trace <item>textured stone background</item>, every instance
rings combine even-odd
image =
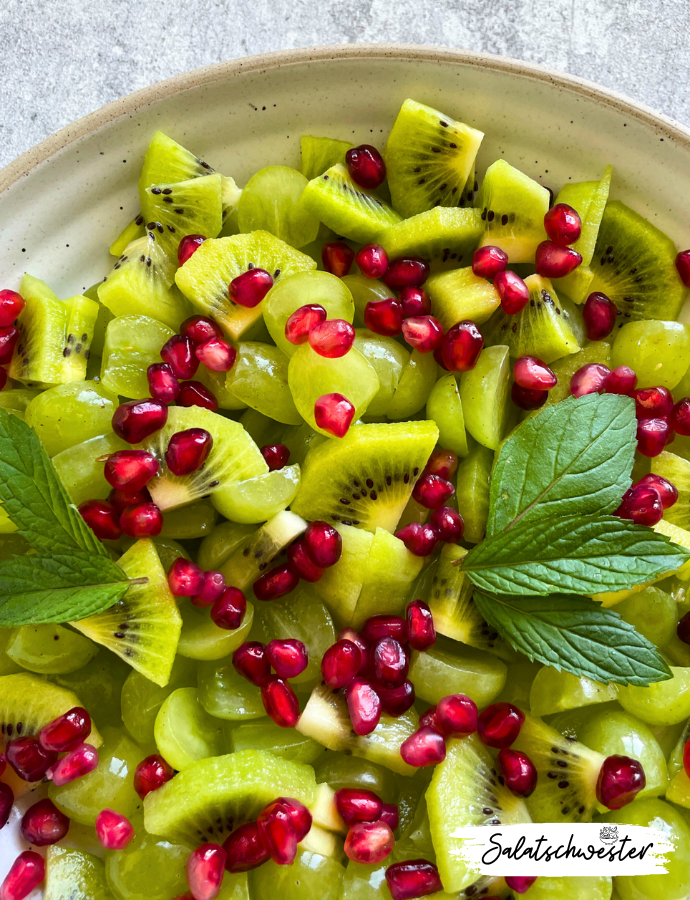
[[[0,0],[0,166],[66,124],[127,93],[183,71],[219,61],[272,50],[331,43],[400,41],[492,52],[552,66],[618,90],[690,125],[690,45],[687,28],[688,0],[334,0],[120,0]]]

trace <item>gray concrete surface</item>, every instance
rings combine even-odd
[[[690,125],[690,42],[688,38],[688,0],[329,0],[30,0],[0,0],[0,167],[56,130],[108,102],[134,90],[189,69],[224,60],[267,51],[333,43],[397,41],[487,51],[551,66],[618,90]]]

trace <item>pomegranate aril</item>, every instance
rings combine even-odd
[[[299,582],[299,576],[287,565],[281,565],[270,570],[254,582],[253,589],[256,598],[261,601],[271,601],[283,596],[296,588]]]
[[[152,754],[141,761],[135,769],[134,778],[134,789],[142,800],[149,793],[158,789],[164,784],[173,778],[174,770],[160,754]]]
[[[508,315],[515,315],[522,311],[529,301],[529,288],[521,277],[511,270],[505,270],[500,272],[495,276],[494,285],[499,294],[501,307],[504,313]]]
[[[177,254],[179,266],[183,266],[207,238],[199,234],[193,234],[184,236],[179,244]]]
[[[219,338],[214,336],[202,344],[196,346],[195,353],[199,361],[209,370],[219,372],[226,372],[230,370],[234,364],[237,356],[237,350],[231,345],[225,341]]]
[[[508,259],[508,255],[500,248],[495,246],[487,245],[476,250],[473,255],[472,264],[472,270],[474,275],[487,279],[492,280],[500,273],[506,270]]]
[[[382,709],[386,714],[395,718],[401,716],[411,708],[415,701],[416,697],[414,687],[409,679],[404,681],[401,685],[393,688],[376,685],[376,691],[381,701]]]
[[[6,769],[7,763],[6,764],[6,759],[4,753],[0,752],[0,777],[2,776]]]
[[[173,475],[180,477],[191,474],[199,469],[206,461],[213,446],[213,437],[207,430],[199,428],[192,428],[173,434],[169,441],[165,456],[167,466]]]
[[[387,287],[396,292],[408,287],[420,287],[425,283],[430,271],[429,263],[424,259],[413,257],[401,257],[390,261],[388,269],[382,278]]]
[[[308,654],[305,644],[300,640],[288,638],[289,639],[275,639],[269,642],[266,647],[266,654],[273,669],[280,679],[296,678],[306,669],[309,661]]]
[[[620,505],[614,514],[624,519],[628,519],[640,525],[653,526],[663,518],[663,506],[660,494],[656,487],[650,484],[644,485],[637,484],[632,486],[624,495]]]
[[[4,365],[10,363],[19,337],[19,332],[17,326],[12,325],[5,327],[0,327],[0,364]]]
[[[165,404],[169,404],[175,401],[179,395],[180,389],[179,383],[173,372],[171,367],[166,363],[153,363],[147,369],[147,377],[149,388],[152,398]]]
[[[404,318],[427,316],[431,311],[431,302],[428,294],[423,288],[410,286],[402,289],[399,293],[397,298],[402,308]]]
[[[588,297],[584,305],[582,314],[588,340],[596,341],[604,339],[613,331],[618,313],[617,307],[603,292],[593,292]]]
[[[438,724],[436,717],[437,706],[431,706],[419,717],[419,727],[430,727],[438,731],[439,731]]]
[[[409,658],[401,644],[392,637],[385,637],[378,640],[372,649],[372,659],[374,676],[377,683],[387,688],[393,688],[398,687],[406,680],[409,667]]]
[[[472,734],[477,730],[478,718],[478,712],[477,707],[473,700],[464,694],[455,694],[443,697],[436,708],[435,715],[436,727],[438,731],[447,736]]]
[[[498,761],[505,784],[516,796],[525,798],[531,795],[536,788],[538,775],[535,765],[525,753],[506,748],[500,751],[498,755]]]
[[[249,822],[234,830],[222,845],[226,853],[226,862],[225,866],[228,872],[239,873],[248,871],[261,865],[270,859],[270,854],[262,839],[256,822]]]
[[[270,675],[270,663],[266,654],[265,644],[253,641],[243,643],[233,654],[232,662],[239,674],[255,685],[261,687]]]
[[[591,363],[583,366],[575,372],[571,378],[570,385],[570,392],[572,396],[579,397],[593,393],[598,393],[602,390],[606,379],[610,372],[609,368],[603,364],[595,363]]]
[[[355,258],[358,266],[361,272],[365,277],[373,279],[378,279],[385,274],[389,264],[387,254],[383,247],[377,244],[367,244],[358,251]]]
[[[224,591],[226,586],[225,579],[221,572],[214,571],[204,572],[204,582],[201,591],[193,597],[191,602],[198,607],[204,607],[211,606],[220,598]]]
[[[355,183],[368,190],[374,190],[382,184],[386,176],[386,168],[385,163],[379,151],[371,145],[363,144],[347,150],[345,157],[347,167],[350,175]]]
[[[122,534],[119,514],[111,503],[101,500],[87,500],[77,508],[81,516],[97,537],[102,540],[117,540]]]
[[[404,762],[417,768],[435,765],[443,761],[446,755],[445,741],[442,735],[434,728],[424,725],[404,741],[401,746],[400,753]]]
[[[429,522],[436,529],[441,540],[447,543],[456,543],[462,538],[464,531],[464,521],[461,515],[451,507],[443,506],[432,511]]]
[[[679,620],[676,631],[678,638],[687,645],[690,645],[690,612],[687,613]]]
[[[285,335],[287,340],[294,345],[300,345],[307,342],[310,331],[319,324],[326,321],[327,317],[327,311],[323,306],[316,304],[308,304],[299,308],[287,319],[285,327]]]
[[[365,622],[362,628],[361,640],[363,639],[365,646],[372,645],[377,641],[385,637],[391,637],[402,644],[408,643],[408,628],[406,619],[400,616],[380,614],[369,618]]]
[[[71,750],[68,754],[60,759],[51,769],[50,776],[55,786],[62,786],[87,775],[98,767],[99,759],[98,751],[91,745],[84,743]]]
[[[49,798],[41,800],[34,804],[27,810],[22,819],[20,829],[22,837],[26,842],[35,846],[48,846],[54,844],[64,838],[69,829],[70,821],[54,804]]]
[[[106,808],[98,813],[95,823],[95,831],[100,844],[108,850],[121,850],[126,848],[134,836],[134,828],[131,823],[125,816],[114,810]]]
[[[394,535],[403,542],[408,550],[414,554],[423,557],[431,555],[436,548],[440,539],[439,531],[429,523],[421,524],[417,522],[412,522],[397,531]]]
[[[167,340],[161,349],[160,354],[162,360],[170,366],[175,377],[179,379],[190,379],[198,369],[199,363],[195,353],[195,345],[191,338],[177,333]]]
[[[312,823],[312,816],[309,810],[299,801],[292,798],[280,797],[274,802],[280,804],[282,809],[289,815],[296,833],[298,842],[302,841],[310,831]]]
[[[349,322],[341,319],[330,319],[316,325],[309,331],[308,340],[311,347],[316,353],[325,358],[334,359],[341,358],[349,352],[355,340],[355,330]]]
[[[478,719],[477,729],[480,739],[485,745],[499,749],[507,748],[515,741],[520,731],[525,718],[524,713],[518,708],[509,702],[502,702],[491,705],[483,710]]]
[[[12,865],[7,875],[0,886],[0,900],[23,900],[43,882],[45,877],[45,862],[42,856],[34,851],[27,850],[20,853]]]
[[[113,429],[118,436],[130,444],[140,443],[152,434],[160,429],[166,424],[168,416],[168,407],[159,400],[151,399],[129,401],[120,405],[113,415],[112,424]]]
[[[268,271],[258,268],[252,268],[238,276],[231,281],[228,289],[229,299],[233,302],[246,308],[253,308],[260,304],[273,285],[274,280]]]
[[[210,616],[213,622],[220,628],[233,631],[240,627],[245,617],[247,603],[244,593],[236,587],[227,587],[211,607]]]
[[[538,358],[530,356],[523,356],[514,363],[513,376],[516,383],[521,387],[528,390],[549,390],[557,385],[558,379],[552,370]]]
[[[8,377],[8,373],[6,368],[0,368],[0,391],[3,390],[7,383]]]
[[[366,679],[356,678],[347,686],[346,697],[349,713],[354,732],[358,735],[363,736],[371,733],[376,727],[380,719],[382,708],[380,699],[372,686]]]
[[[544,217],[544,224],[545,230],[550,240],[559,245],[565,247],[572,245],[581,237],[581,220],[577,211],[572,207],[564,203],[559,203],[548,210]]]
[[[635,486],[642,485],[653,487],[659,493],[663,508],[667,509],[673,506],[678,500],[678,491],[674,484],[662,476],[650,473],[637,481]]]
[[[388,824],[380,820],[375,822],[362,822],[356,823],[350,828],[344,843],[344,850],[347,857],[356,862],[371,865],[378,864],[390,855],[395,843],[395,839],[392,831]]]
[[[199,381],[191,380],[180,383],[180,392],[176,402],[178,406],[189,408],[195,406],[215,412],[218,408],[218,401],[214,394]]]
[[[682,398],[673,408],[671,416],[671,424],[675,432],[684,436],[690,436],[690,398]]]
[[[406,612],[407,630],[409,645],[414,650],[425,651],[436,642],[436,634],[432,614],[428,605],[423,601],[418,599],[408,604]]]
[[[603,383],[603,392],[624,395],[629,395],[635,388],[637,381],[637,377],[634,371],[630,368],[626,366],[619,366],[610,372],[606,377]]]
[[[392,900],[415,900],[442,891],[443,887],[437,867],[432,863],[423,859],[417,859],[393,864],[386,869],[385,876]]]
[[[91,719],[87,710],[82,707],[74,707],[44,726],[39,732],[38,739],[42,747],[47,751],[66,752],[75,748],[91,734]]]
[[[360,670],[362,659],[362,654],[358,646],[350,640],[339,640],[326,650],[321,662],[321,670],[324,681],[332,690],[337,690],[348,685],[357,675]]]
[[[511,388],[511,401],[519,408],[525,410],[532,410],[537,409],[544,405],[548,398],[548,390],[529,390],[521,387],[514,381]]]
[[[399,807],[395,804],[388,804],[384,803],[382,809],[380,820],[386,823],[393,832],[398,828],[399,822]]]
[[[168,584],[172,593],[176,596],[190,597],[199,594],[203,588],[205,579],[204,571],[194,563],[182,557],[178,557],[173,563],[168,571]]]
[[[287,446],[283,444],[277,445],[266,445],[261,447],[260,451],[269,468],[269,471],[276,471],[282,469],[289,462],[290,451]]]
[[[612,755],[605,759],[598,776],[596,791],[598,801],[610,809],[619,809],[631,802],[639,792],[646,787],[646,778],[643,767],[639,761],[623,755]]]
[[[411,317],[404,320],[402,324],[402,332],[407,343],[422,354],[431,353],[440,347],[444,338],[443,328],[440,322],[431,315],[418,317]]]
[[[683,765],[686,775],[690,776],[690,740],[687,740],[684,746],[683,751]]]
[[[672,412],[673,408],[673,398],[669,390],[661,385],[657,387],[647,388],[635,390],[632,395],[635,401],[636,411],[636,415],[638,419],[650,418],[657,418],[669,416]]]
[[[683,283],[686,287],[690,287],[690,250],[686,250],[678,253],[675,259],[675,265]]]
[[[303,540],[306,553],[313,563],[321,568],[326,568],[335,564],[340,558],[342,551],[342,537],[334,527],[323,521],[315,520],[309,524],[304,534]]]
[[[569,274],[582,263],[582,256],[576,251],[570,248],[564,247],[551,241],[544,241],[538,245],[535,258],[535,267],[537,274],[550,279],[564,277]]]
[[[262,810],[257,819],[257,824],[260,836],[274,862],[279,865],[291,865],[296,856],[298,840],[297,833],[290,814],[279,800],[270,804]]]
[[[404,319],[402,305],[394,298],[388,298],[376,301],[372,301],[366,304],[363,316],[365,326],[374,333],[385,336],[395,336],[401,333]]]
[[[0,782],[0,830],[6,825],[13,807],[14,801],[14,794],[10,786],[4,782]]]
[[[672,433],[668,418],[646,418],[638,420],[637,429],[637,449],[642,455],[652,458],[658,456],[664,449]]]
[[[300,712],[298,699],[291,686],[284,680],[277,676],[269,676],[261,686],[262,701],[266,712],[277,725],[285,728],[294,727],[299,719]]]
[[[423,474],[431,474],[436,475],[446,480],[450,480],[457,470],[458,464],[458,457],[453,451],[441,448],[438,448],[433,451],[424,469]]]
[[[323,245],[321,253],[322,262],[325,270],[330,273],[338,277],[344,277],[349,273],[355,258],[355,253],[345,242],[332,242]]]
[[[427,474],[423,474],[416,483],[412,493],[413,498],[421,505],[428,509],[436,510],[443,506],[450,497],[456,492],[453,484],[437,475]]]
[[[109,484],[116,489],[137,492],[144,488],[159,470],[158,460],[152,454],[142,450],[125,450],[112,453],[104,463],[104,475]]]
[[[380,818],[383,807],[383,802],[373,791],[355,788],[344,788],[335,792],[335,802],[339,815],[348,826],[358,822],[375,822]]]
[[[505,879],[506,885],[515,893],[520,895],[526,893],[529,889],[537,880],[537,876],[506,876]]]
[[[186,867],[187,881],[192,894],[193,900],[214,900],[220,892],[225,870],[226,852],[220,845],[213,843],[205,843],[194,849],[187,858]]]
[[[43,780],[49,768],[53,766],[57,760],[57,752],[46,750],[41,746],[37,737],[27,735],[10,741],[5,748],[5,756],[7,762],[18,776],[25,781],[32,783]]]
[[[0,290],[0,327],[6,327],[12,325],[16,319],[25,307],[25,302],[21,295],[13,290]]]
[[[127,507],[120,516],[120,525],[124,533],[130,537],[141,538],[157,536],[161,532],[163,525],[163,516],[159,508],[153,503],[145,503],[135,506]]]
[[[355,414],[355,408],[351,402],[340,393],[330,393],[319,397],[315,403],[314,410],[314,416],[317,427],[337,437],[343,437],[348,431]]]
[[[445,336],[440,350],[445,368],[453,372],[462,372],[471,370],[476,364],[484,344],[484,339],[475,323],[469,320],[465,320],[456,324],[449,329]]]
[[[215,321],[208,317],[200,315],[195,315],[185,319],[180,327],[180,334],[188,338],[196,345],[203,344],[214,337],[223,338],[223,333],[220,327]]]

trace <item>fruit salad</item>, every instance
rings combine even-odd
[[[0,290],[0,834],[21,836],[22,851],[1,864],[0,900],[22,900],[38,887],[49,900],[411,900],[419,897],[548,900],[682,900],[690,894],[690,329],[684,323],[690,253],[608,192],[616,180],[611,165],[555,193],[503,159],[477,166],[483,133],[411,98],[404,102],[383,148],[306,134],[301,141],[301,170],[278,164],[257,171],[243,188],[164,133],[154,133],[143,160],[135,216],[111,245],[112,268],[86,293],[62,299],[35,272]],[[654,826],[677,842],[664,873],[631,877],[481,875],[466,862],[458,829],[532,823],[600,823],[608,841],[625,825]]]

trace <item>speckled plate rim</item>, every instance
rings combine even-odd
[[[56,132],[24,153],[0,171],[0,194],[56,153],[117,118],[134,115],[138,110],[186,90],[222,81],[251,72],[257,72],[316,61],[370,59],[422,60],[476,67],[551,84],[555,87],[597,101],[603,105],[639,120],[690,150],[690,129],[646,105],[589,81],[539,65],[496,55],[442,47],[409,44],[368,43],[364,44],[329,45],[271,52],[218,63],[186,72],[138,90],[120,99],[113,101]]]

